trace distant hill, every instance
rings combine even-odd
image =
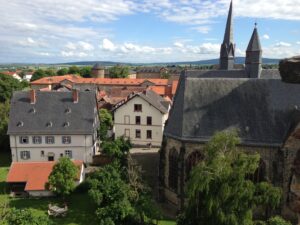
[[[189,64],[196,65],[212,65],[217,64],[219,63],[219,59],[211,59],[209,60],[194,61],[178,62],[158,63],[127,63],[121,62],[101,61],[89,61],[73,62],[58,64],[61,65],[77,65],[81,66],[88,65],[93,65],[97,63],[99,63],[104,66],[112,66],[120,64],[122,65],[135,66],[157,66],[162,65],[160,66],[167,65],[191,65]],[[263,58],[263,64],[278,64],[280,60],[281,59],[277,59]],[[236,61],[235,59],[236,64],[244,64],[245,60],[245,57],[236,57]]]

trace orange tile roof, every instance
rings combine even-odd
[[[175,80],[177,81],[173,81],[172,84],[172,95],[175,95],[177,89],[178,83],[180,81]]]
[[[141,79],[121,78],[84,78],[74,75],[66,75],[62,76],[59,76],[45,77],[32,82],[30,83],[33,84],[57,84],[63,81],[64,80],[68,80],[72,82],[80,84],[80,83],[84,84],[88,83],[99,84],[106,85],[104,84],[111,85],[140,85],[145,82],[148,81],[156,85],[163,85],[163,86],[168,84],[168,80],[166,79]]]
[[[16,74],[16,72],[4,71],[5,72],[0,72],[1,73],[6,75],[10,75],[11,76]]]
[[[150,86],[148,89],[153,91],[157,93],[159,95],[166,95],[166,87],[164,86]]]
[[[63,81],[64,80],[68,80],[74,82],[75,82],[79,79],[82,78],[76,75],[68,74],[67,75],[61,76],[44,77],[40,79],[36,80],[30,83],[33,84],[57,84]]]
[[[26,191],[42,191],[46,189],[44,185],[48,182],[48,178],[52,170],[52,169],[56,162],[52,161],[50,162],[14,162],[12,163],[7,177],[6,182],[11,183],[15,183],[24,182],[26,183],[25,190]],[[78,161],[74,161],[74,163],[78,166],[82,166],[84,162],[76,160]]]

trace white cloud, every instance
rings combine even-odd
[[[270,36],[268,34],[264,34],[263,37],[263,39],[268,40],[270,39]]]
[[[76,44],[72,43],[73,42],[68,42],[65,46],[66,48],[72,50],[76,50],[77,47]]]
[[[184,47],[184,44],[180,42],[176,41],[178,42],[174,42],[174,44],[173,44],[175,47],[182,48]]]
[[[39,53],[38,54],[38,55],[43,56],[50,56],[51,54],[47,52],[41,52]]]
[[[279,42],[275,44],[275,47],[289,47],[292,45],[290,43],[284,42]]]
[[[105,38],[104,40],[103,38],[102,45],[100,45],[100,49],[101,48],[104,50],[109,51],[113,51],[117,48],[116,47],[109,39]]]
[[[84,52],[70,51],[61,51],[61,56],[66,57],[77,57],[81,58],[89,56],[88,55],[88,54]]]
[[[295,43],[299,45],[300,45],[300,41],[299,41],[297,42]]]
[[[199,26],[197,27],[193,27],[192,30],[194,30],[200,33],[205,34],[209,33],[209,32],[211,29],[211,27],[207,26]]]
[[[69,42],[65,45],[65,49],[66,48],[70,50],[75,50],[90,51],[94,50],[94,46],[91,44],[87,42],[81,41],[80,41],[76,43],[70,42]]]

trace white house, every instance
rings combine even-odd
[[[91,163],[94,155],[98,152],[97,129],[99,126],[98,112],[95,92],[80,92],[76,90],[72,92],[43,92],[32,90],[28,92],[15,92],[11,101],[10,118],[8,128],[8,133],[10,137],[10,143],[12,158],[13,162],[32,162],[55,161],[63,156],[67,156],[75,160],[80,160],[86,163]]]
[[[130,95],[127,99],[117,104],[113,110],[114,116],[114,131],[115,137],[123,136],[130,139],[133,145],[140,146],[160,146],[162,141],[163,132],[166,120],[168,119],[168,114],[170,106],[170,103],[160,96],[151,90],[147,90],[142,92]]]

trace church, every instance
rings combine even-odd
[[[185,197],[184,188],[191,169],[203,158],[203,147],[216,132],[225,131],[234,129],[238,131],[241,143],[239,147],[248,153],[259,153],[261,157],[259,168],[253,177],[253,181],[268,181],[283,189],[283,195],[281,211],[282,215],[290,218],[296,216],[289,206],[293,198],[290,191],[291,181],[294,174],[300,172],[300,126],[299,121],[300,117],[300,83],[293,83],[283,82],[278,70],[262,70],[262,50],[256,23],[246,51],[245,65],[235,65],[235,48],[233,33],[233,6],[231,1],[223,42],[220,51],[220,62],[217,70],[199,71],[185,70],[181,75],[171,111],[165,127],[163,141],[160,153],[159,180],[160,186],[159,191],[161,200],[176,206],[178,210],[183,209]]]

